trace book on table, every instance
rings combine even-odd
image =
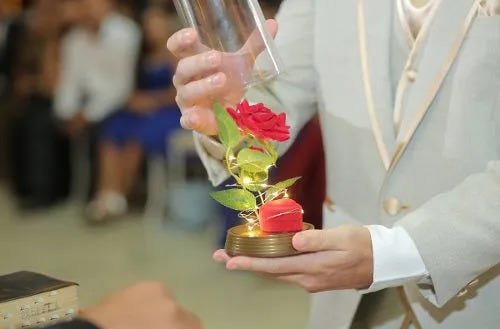
[[[59,322],[71,320],[76,316],[78,308],[78,286],[76,283],[57,279],[44,275],[32,272],[22,271],[0,276],[0,329],[39,328],[54,324]]]

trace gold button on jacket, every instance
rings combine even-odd
[[[408,69],[406,72],[406,75],[409,81],[411,82],[415,81],[417,76],[417,72],[416,71],[412,69]]]
[[[395,216],[399,214],[402,208],[401,203],[397,198],[394,197],[390,197],[384,202],[383,207],[386,213],[391,216]]]

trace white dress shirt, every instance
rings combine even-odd
[[[103,22],[98,33],[94,34],[84,28],[76,27],[63,40],[61,50],[62,54],[61,73],[59,85],[56,91],[55,104],[56,115],[62,119],[69,119],[81,111],[90,122],[98,122],[122,105],[131,91],[134,85],[135,67],[140,46],[141,34],[139,29],[133,21],[123,16],[116,14],[110,14]]]

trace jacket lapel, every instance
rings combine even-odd
[[[358,41],[364,93],[371,126],[377,147],[384,166],[388,167],[390,159],[390,151],[393,147],[395,139],[391,124],[392,120],[393,97],[390,83],[390,50],[391,22],[393,15],[394,0],[386,0],[370,1],[364,0],[357,0],[357,9]]]
[[[432,19],[427,27],[423,26],[422,39],[412,52],[408,61],[399,86],[402,90],[400,95],[401,107],[401,122],[396,124],[398,128],[397,143],[390,160],[389,170],[392,170],[402,156],[433,101],[453,63],[470,26],[477,13],[478,8],[475,0],[440,0],[436,5],[438,6]],[[397,98],[395,112],[398,112],[398,100]]]

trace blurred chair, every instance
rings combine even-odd
[[[193,139],[192,133],[184,130],[179,130],[169,135],[166,160],[160,157],[148,159],[148,167],[147,188],[148,194],[145,212],[146,217],[161,224],[172,224],[183,229],[192,230],[198,230],[203,229],[216,211],[214,202],[210,199],[209,194],[211,188],[206,179],[193,179],[189,177],[188,166],[192,159],[198,159]]]
[[[91,198],[95,191],[97,183],[98,171],[98,145],[100,129],[100,124],[91,124],[85,132],[80,136],[70,141],[71,176],[70,183],[71,190],[70,193],[70,198],[74,201],[85,204]]]
[[[87,200],[91,184],[91,159],[89,158],[90,150],[90,140],[85,136],[81,136],[81,138],[74,139],[71,143],[71,173],[72,171],[70,186],[71,186],[70,199],[79,203],[82,202],[84,205]]]
[[[165,213],[165,197],[167,193],[167,169],[165,165],[165,159],[159,156],[155,156],[147,159],[147,175],[146,179],[147,191],[147,198],[144,212],[144,216],[149,219],[161,221]]]
[[[172,134],[167,142],[169,144],[168,147],[167,161],[169,172],[169,181],[175,181],[181,178],[186,178],[186,170],[189,157],[197,156],[194,142],[192,132],[180,129]]]
[[[166,203],[169,186],[178,181],[183,181],[186,176],[186,169],[187,159],[191,156],[196,154],[192,133],[184,130],[179,130],[172,133],[167,140],[167,150],[166,159],[160,156],[151,157],[147,159],[147,200],[145,208],[145,216],[151,218],[164,218],[166,210]]]

